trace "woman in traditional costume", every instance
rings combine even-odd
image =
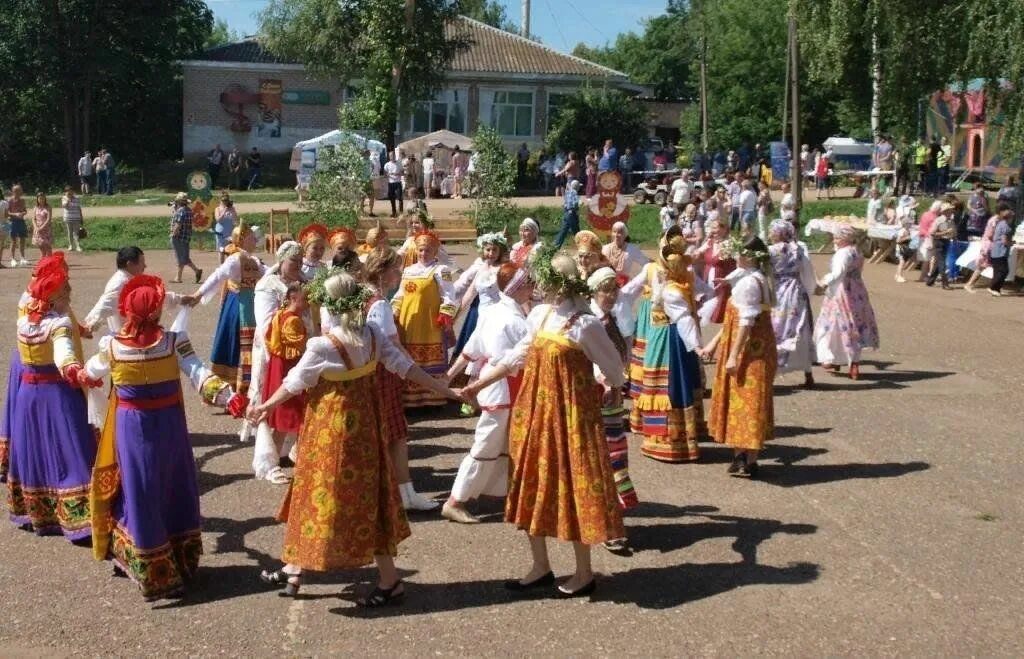
[[[278,355],[289,354],[292,364],[299,356],[293,352],[296,346],[301,354],[305,339],[299,339],[293,330],[281,324],[285,319],[277,316],[288,303],[289,286],[303,283],[303,248],[296,241],[286,241],[276,250],[276,263],[256,284],[254,297],[256,336],[253,351],[253,399],[257,402],[275,391],[284,375],[282,361],[278,360],[276,374],[269,373],[268,366],[275,351]],[[273,424],[268,422],[257,427],[252,467],[256,478],[267,480],[275,484],[285,484],[290,480],[281,467],[298,431],[294,422]],[[310,305],[304,305],[296,320],[302,324],[302,337],[318,335],[319,324],[313,322]],[[287,414],[283,413],[274,417],[273,421],[282,421]],[[278,322],[275,332],[275,317]]]
[[[403,383],[401,379],[378,362],[377,376],[379,399],[385,422],[383,437],[389,449],[403,506],[406,510],[419,511],[429,511],[438,508],[438,503],[419,494],[412,483],[408,460],[408,427],[402,400]],[[396,288],[402,277],[402,260],[389,246],[370,252],[365,265],[366,286],[372,290],[373,296],[368,303],[366,323],[375,329],[397,349],[408,356],[401,343],[392,308],[384,296],[385,292]]]
[[[286,525],[281,569],[261,572],[260,578],[268,584],[285,587],[285,596],[297,596],[305,572],[351,569],[375,562],[380,576],[375,589],[357,604],[374,607],[397,602],[406,594],[394,564],[398,544],[410,534],[395,478],[392,462],[381,431],[387,427],[381,405],[377,374],[378,363],[403,378],[408,378],[439,398],[456,394],[418,367],[375,328],[365,323],[366,308],[375,293],[341,272],[323,281],[325,305],[339,321],[327,336],[311,338],[298,364],[290,370],[279,389],[265,402],[250,409],[250,420],[258,423],[280,404],[305,391],[306,406],[293,481],[277,518]]]
[[[797,241],[792,223],[785,220],[775,220],[770,224],[769,231],[770,244],[769,252],[776,296],[776,303],[771,314],[778,356],[778,374],[789,372],[804,372],[805,388],[814,386],[812,367],[815,357],[813,334],[814,324],[809,296],[816,288],[816,278],[806,245]]]
[[[197,298],[206,306],[223,289],[221,310],[214,335],[210,361],[213,372],[224,380],[233,383],[236,392],[247,396],[251,378],[252,350],[255,333],[254,290],[259,279],[265,274],[266,268],[253,254],[257,246],[256,239],[250,227],[246,225],[235,226],[232,236],[233,249],[229,256],[202,284],[192,297]]]
[[[449,350],[454,345],[453,321],[458,309],[453,285],[454,275],[450,269],[438,261],[440,242],[436,234],[430,231],[423,231],[415,237],[418,261],[404,269],[401,283],[391,302],[397,321],[401,342],[413,360],[431,376],[441,375],[447,371]],[[446,399],[420,387],[413,381],[406,381],[403,395],[405,408],[445,405]]]
[[[382,222],[378,219],[376,226],[367,230],[365,240],[356,250],[360,260],[365,263],[370,253],[376,249],[389,248],[388,233]]]
[[[499,303],[500,293],[496,281],[497,270],[507,260],[508,250],[507,242],[503,233],[494,232],[481,235],[477,240],[477,246],[480,255],[469,268],[462,273],[454,284],[454,298],[459,301],[459,310],[465,310],[464,320],[456,341],[453,358],[457,358],[462,352],[477,326],[479,315],[495,304]],[[472,380],[478,373],[477,364],[470,364],[465,374]],[[472,414],[472,405],[463,405],[463,414]]]
[[[442,516],[452,521],[462,523],[479,523],[479,519],[466,509],[467,503],[482,496],[505,497],[508,485],[508,435],[510,411],[517,395],[521,379],[514,377],[497,381],[479,392],[476,401],[481,410],[471,449],[461,463],[449,498],[442,508]],[[491,306],[448,373],[449,383],[471,363],[478,365],[477,372],[485,377],[527,334],[526,314],[522,307],[533,297],[534,287],[527,271],[509,262],[499,267],[496,280],[500,293],[499,303]]]
[[[407,226],[406,239],[397,251],[403,259],[403,267],[407,268],[417,262],[418,256],[416,241],[416,236],[425,231],[432,231],[434,227],[433,223],[425,213],[421,213],[414,209],[408,209],[405,215]],[[437,251],[437,260],[458,275],[461,271],[442,244]]]
[[[702,306],[700,313],[702,325],[723,323],[731,287],[724,279],[736,269],[736,260],[722,248],[729,242],[729,224],[719,219],[708,223],[707,230],[707,237],[703,245],[696,250],[695,258],[703,259],[703,277],[705,282],[716,290],[715,300]]]
[[[643,267],[650,260],[635,243],[629,242],[629,234],[625,223],[615,222],[611,230],[611,241],[602,248],[602,252],[608,263],[618,275],[623,275],[628,279],[635,277]]]
[[[624,380],[621,357],[600,322],[589,313],[586,297],[590,293],[570,256],[537,257],[534,270],[539,284],[553,302],[536,307],[527,318],[528,334],[490,373],[462,391],[464,396],[475,395],[483,388],[524,368],[521,388],[512,411],[509,438],[511,474],[504,519],[528,534],[533,564],[522,579],[505,582],[512,591],[530,591],[555,584],[546,548],[548,536],[573,543],[576,562],[575,574],[555,590],[555,596],[564,598],[590,595],[597,585],[591,567],[591,545],[624,537],[625,533],[606,441],[593,365],[597,363],[610,389],[605,405],[616,406]]]
[[[95,433],[89,427],[85,387],[99,387],[102,383],[89,377],[83,367],[83,357],[76,322],[69,316],[71,291],[65,262],[51,256],[37,268],[29,287],[31,298],[17,324],[17,336],[20,359],[20,375],[10,416],[8,499],[11,522],[41,535],[63,535],[72,542],[84,540],[91,535],[88,494],[92,468],[96,455]]]
[[[731,254],[735,254],[742,273],[734,279],[732,294],[726,308],[724,322],[720,331],[700,353],[704,358],[718,353],[716,375],[713,387],[708,426],[714,441],[732,447],[735,457],[727,471],[731,475],[756,477],[758,470],[757,457],[765,442],[773,439],[774,427],[773,383],[777,367],[776,343],[771,320],[774,297],[771,278],[764,271],[771,266],[768,249],[756,235],[742,243],[734,239],[724,246]]]
[[[814,336],[818,361],[826,371],[838,372],[843,361],[848,365],[850,378],[856,380],[859,376],[859,365],[862,349],[878,349],[880,344],[875,315],[862,276],[864,260],[857,247],[857,232],[849,225],[841,225],[834,233],[835,252],[831,261],[831,270],[817,283],[826,291],[814,331]]]
[[[611,395],[611,387],[602,376],[599,369],[595,364],[594,375],[601,387],[603,402],[618,402],[613,406],[603,405],[601,411],[607,444],[619,505],[624,512],[638,505],[639,501],[628,471],[628,454],[627,431],[625,423],[626,412],[621,403],[621,397],[616,398]],[[594,272],[586,281],[593,296],[590,303],[590,311],[602,323],[609,338],[618,352],[624,370],[628,362],[629,352],[626,340],[619,328],[620,324],[615,314],[619,288],[616,272],[611,267],[603,267]],[[604,542],[605,548],[613,552],[627,550],[628,545],[624,537]]]
[[[92,512],[93,557],[99,560],[112,559],[116,568],[134,581],[148,601],[181,595],[187,583],[195,577],[202,548],[197,475],[184,408],[180,371],[206,403],[227,408],[237,417],[245,411],[246,397],[234,394],[229,384],[214,374],[196,356],[186,333],[165,331],[159,323],[165,296],[164,283],[157,277],[143,274],[134,276],[122,289],[118,307],[125,322],[118,335],[101,338],[98,352],[85,367],[90,378],[111,377],[112,388],[89,495]]]
[[[358,239],[354,231],[347,227],[341,227],[333,230],[328,234],[328,241],[330,246],[334,251],[332,258],[340,253],[348,251],[356,252],[358,245]]]
[[[328,228],[322,224],[315,223],[307,226],[300,231],[297,238],[302,248],[302,276],[304,281],[311,281],[322,271],[328,267],[322,262],[326,250],[328,235]]]
[[[521,223],[519,227],[519,232],[520,240],[515,243],[512,247],[509,254],[509,260],[520,267],[526,267],[530,258],[541,248],[542,244],[539,240],[540,230],[539,226],[536,221],[531,218],[525,218]]]
[[[579,272],[584,281],[598,268],[608,266],[609,264],[603,253],[600,239],[594,232],[587,230],[581,230],[575,234],[574,241],[576,248],[576,259]]]
[[[703,382],[700,364],[695,351],[700,345],[696,296],[708,296],[712,293],[708,287],[696,284],[685,242],[678,227],[674,227],[663,236],[658,262],[645,266],[644,285],[651,291],[649,303],[640,305],[643,316],[638,319],[638,333],[642,330],[645,346],[641,356],[634,352],[631,374],[639,384],[635,390],[630,422],[632,430],[643,435],[642,454],[655,460],[674,463],[697,460],[699,456],[698,440],[707,433],[703,417]],[[637,356],[642,357],[642,368],[633,370]],[[635,279],[626,289],[635,288],[639,282]]]

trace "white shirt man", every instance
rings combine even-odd
[[[756,213],[757,194],[753,190],[751,185],[745,181],[738,198],[741,215],[743,215]]]
[[[384,167],[384,172],[388,179],[388,184],[399,184],[402,182],[403,170],[402,165],[393,158],[387,162]]]
[[[679,206],[683,206],[689,202],[691,194],[691,187],[688,179],[688,175],[684,173],[672,183],[671,189],[673,204]]]
[[[124,319],[120,314],[118,304],[121,291],[126,283],[135,275],[126,269],[117,269],[108,281],[99,299],[83,320],[83,325],[94,332],[98,330],[105,321],[109,330],[104,334],[117,335],[123,327]],[[176,312],[184,302],[182,294],[167,290],[164,305],[164,312]],[[143,272],[146,266],[143,261],[142,268],[137,274]],[[172,329],[184,329],[178,327]]]
[[[78,175],[81,177],[90,177],[93,173],[93,164],[91,156],[87,151],[79,160],[77,165]]]

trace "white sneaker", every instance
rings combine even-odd
[[[12,258],[9,264],[11,268],[15,268],[18,267],[18,262],[16,259]]]
[[[990,296],[991,295],[995,297],[1001,297],[1002,295],[1000,291],[989,289]]]
[[[79,252],[79,253],[83,252],[83,249],[79,246],[80,247],[76,247],[74,251]]]
[[[431,511],[437,509],[439,506],[438,502],[430,500],[413,490],[410,486],[403,494],[403,505],[406,510],[417,511]]]
[[[22,259],[18,262],[18,266],[24,267],[28,267],[29,263],[26,259]]]

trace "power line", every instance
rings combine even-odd
[[[606,40],[610,44],[612,40],[601,30],[594,25],[585,14],[576,7],[571,0],[563,0],[567,4],[580,16],[587,25]]]
[[[552,19],[552,23],[561,38],[563,46],[567,52],[571,49],[566,38],[560,27],[557,19],[551,7],[549,0],[544,0],[546,6]]]

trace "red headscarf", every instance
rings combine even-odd
[[[28,291],[33,298],[27,306],[27,313],[29,320],[33,323],[39,323],[45,313],[51,309],[50,300],[54,295],[61,291],[68,280],[68,274],[62,258],[52,259],[45,263],[41,261],[36,266],[33,279],[29,282]]]
[[[66,270],[67,266],[64,252],[60,251],[55,251],[49,255],[41,258],[37,263],[33,272],[33,277],[38,276],[39,272],[53,267],[55,263]]]
[[[119,297],[119,312],[126,321],[117,337],[121,341],[136,346],[148,346],[158,341],[164,332],[158,321],[163,308],[165,296],[165,288],[161,278],[151,275],[141,274],[133,277],[124,285]]]

